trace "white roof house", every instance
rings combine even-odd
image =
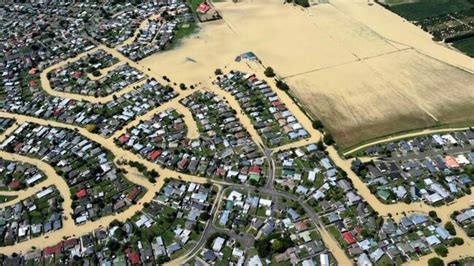
[[[262,206],[267,207],[271,207],[272,203],[272,201],[267,199],[264,199],[260,198],[259,201],[259,205]]]
[[[213,243],[212,250],[216,252],[220,252],[222,249],[225,242],[225,239],[221,237],[217,237],[214,241]]]

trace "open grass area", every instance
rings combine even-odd
[[[175,48],[180,45],[183,39],[197,32],[198,28],[198,26],[196,22],[191,22],[193,23],[187,23],[179,25],[175,35],[174,39],[171,44],[166,48],[169,50],[171,50]]]
[[[346,150],[370,140],[403,132],[447,125],[451,125],[474,120],[474,106],[470,103],[474,96],[474,92],[469,89],[473,75],[411,50],[406,50],[369,59],[313,72],[293,78],[287,79],[291,92],[304,106],[313,117],[318,117],[333,136],[341,150]],[[345,76],[344,80],[332,78],[338,75]]]
[[[0,203],[4,203],[14,199],[18,197],[19,196],[12,196],[0,195]]]
[[[461,51],[467,55],[471,57],[474,57],[474,37],[471,37],[466,39],[453,42],[452,45],[452,46]]]
[[[417,21],[424,18],[437,16],[459,11],[466,10],[474,7],[473,1],[467,0],[423,0],[413,3],[393,5],[388,8],[406,19],[413,21]]]
[[[204,0],[188,0],[188,3],[191,8],[193,12],[196,12],[196,10],[200,3],[204,2]]]

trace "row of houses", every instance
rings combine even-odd
[[[80,8],[73,8],[70,6],[52,5],[34,6],[30,4],[14,4],[2,7],[0,11],[4,22],[0,26],[0,63],[4,64],[11,71],[19,73],[23,70],[33,67],[42,68],[74,56],[94,46],[92,42],[83,36],[84,22],[80,14]],[[94,10],[92,6],[88,10]],[[48,25],[47,29],[44,25]]]
[[[98,79],[99,80],[92,79],[85,73],[91,68],[89,65],[83,66],[88,57],[86,55],[86,59],[77,61],[62,68],[56,69],[48,73],[49,80],[53,89],[64,92],[100,97],[106,96],[123,89],[145,78],[144,74],[136,69],[126,64],[115,67],[106,74]],[[93,67],[93,72],[101,76],[101,72],[97,72],[98,68]],[[95,66],[101,66],[100,61]],[[102,65],[107,66],[107,64]]]
[[[276,188],[293,193],[307,200],[310,205],[319,216],[329,232],[338,242],[341,248],[359,265],[375,265],[381,263],[397,263],[397,261],[409,261],[432,252],[434,248],[439,245],[446,247],[451,244],[452,236],[432,218],[423,214],[417,214],[405,217],[398,223],[391,219],[378,216],[357,192],[350,181],[336,166],[318,145],[310,145],[304,148],[294,149],[275,154],[277,183]]]
[[[14,119],[6,118],[0,118],[0,134],[2,133],[12,125],[13,125],[13,124],[15,120]]]
[[[407,202],[422,200],[432,205],[438,205],[449,202],[468,193],[473,183],[469,170],[474,162],[474,152],[451,155],[436,155],[432,157],[422,157],[418,159],[413,159],[394,161],[379,161],[377,160],[363,164],[357,160],[353,162],[353,169],[380,199],[388,203],[402,201],[409,201]]]
[[[467,235],[472,238],[474,237],[474,208],[472,208],[472,204],[471,202],[471,207],[469,208],[458,211],[454,211],[452,215],[451,216],[452,219],[456,221],[459,226],[465,230]]]
[[[62,228],[63,218],[63,209],[61,205],[62,199],[55,186],[45,187],[34,195],[9,206],[0,209],[0,242],[2,246],[9,245],[14,245],[15,243],[25,241]]]
[[[310,136],[308,132],[302,126],[291,112],[272,89],[264,80],[260,80],[253,74],[248,74],[237,71],[233,71],[225,75],[218,77],[216,84],[233,95],[238,101],[241,107],[253,122],[255,128],[269,147],[275,147],[300,139],[306,138]]]
[[[396,155],[401,156],[413,153],[419,153],[440,150],[446,150],[455,147],[469,147],[474,145],[474,130],[470,129],[466,130],[442,134],[436,134],[421,136],[405,140],[401,140],[396,142],[391,142],[369,147],[364,151],[365,155],[373,156],[386,155]]]
[[[105,265],[156,265],[161,264],[179,255],[185,249],[191,248],[199,238],[202,229],[209,218],[204,214],[209,212],[216,194],[212,186],[204,184],[191,183],[167,180],[164,186],[151,202],[145,204],[143,209],[128,220],[121,222],[116,220],[87,234],[70,238],[42,249],[34,249],[18,256],[3,258],[5,262],[16,263],[20,265],[31,263],[35,264],[54,264],[87,263]]]
[[[151,21],[141,30],[132,43],[126,44],[117,48],[117,50],[132,60],[137,61],[163,50],[173,41],[177,31],[182,27],[190,26],[190,23],[194,23],[194,19],[189,8],[184,4],[166,6],[160,9],[160,17]]]
[[[274,156],[276,164],[276,177],[275,181],[280,189],[287,190],[298,195],[306,196],[316,191],[325,179],[332,180],[336,180],[338,177],[338,173],[335,167],[324,152],[315,144],[311,144],[304,147],[283,151],[275,154]]]
[[[0,159],[0,190],[21,190],[33,186],[38,183],[45,179],[45,174],[37,168],[35,166],[24,163]]]
[[[228,247],[228,252],[222,251],[222,244],[218,249],[213,248],[203,249],[201,253],[202,259],[209,263],[218,263],[224,260],[231,261],[238,265],[243,265],[251,259],[250,255],[255,252],[249,248],[254,246],[255,239],[262,241],[275,241],[271,239],[288,242],[289,246],[284,249],[264,254],[259,251],[259,260],[269,264],[272,259],[278,263],[290,263],[295,264],[312,262],[315,257],[322,256],[328,257],[327,265],[329,265],[329,256],[314,223],[308,217],[303,208],[293,201],[285,202],[280,198],[273,198],[264,194],[231,189],[226,191],[220,207],[216,215],[215,226],[224,230],[230,237],[232,245]],[[231,248],[241,256],[230,257],[222,255],[230,252]],[[241,252],[234,247],[235,242],[239,242],[240,246],[245,247]],[[237,237],[239,231],[241,236]],[[278,238],[284,236],[282,240]]]
[[[141,3],[134,5],[131,3],[122,4],[112,3],[104,6],[110,9],[105,13],[108,15],[99,14],[98,19],[93,23],[88,31],[88,34],[97,41],[105,44],[110,47],[116,47],[128,39],[133,37],[141,22],[151,16],[159,14],[168,8],[175,8],[182,3],[174,0],[172,1],[152,1]]]
[[[169,109],[156,114],[150,119],[142,122],[130,129],[116,140],[118,144],[153,162],[178,171],[195,175],[212,177],[231,180],[242,183],[249,182],[255,184],[263,182],[263,173],[262,169],[264,161],[258,148],[236,117],[232,109],[221,99],[212,93],[208,92],[197,92],[181,100],[182,104],[190,109],[199,130],[199,139],[188,139],[186,126],[181,114],[174,109]]]
[[[117,130],[136,117],[145,113],[150,110],[163,104],[176,97],[177,93],[171,87],[162,85],[154,79],[148,79],[135,87],[130,91],[118,97],[114,97],[110,102],[102,103],[92,103],[84,101],[80,101],[48,95],[42,89],[39,80],[39,76],[33,68],[31,73],[27,75],[28,79],[22,80],[16,77],[12,79],[8,78],[5,79],[6,83],[5,89],[7,101],[2,105],[2,109],[8,112],[21,114],[46,119],[56,120],[64,123],[77,125],[83,127],[91,127],[93,131],[107,137],[111,135]],[[32,97],[26,97],[21,88],[23,86],[27,86]],[[32,83],[27,81],[35,81]]]
[[[118,212],[126,208],[137,200],[141,194],[142,188],[129,182],[113,162],[113,155],[98,144],[71,130],[37,125],[28,123],[20,125],[0,146],[0,150],[33,157],[54,165],[56,172],[64,178],[69,186],[73,201],[73,212],[72,217],[78,225],[90,220],[94,220],[100,217]]]
[[[378,216],[373,210],[344,178],[332,181],[326,180],[315,193],[310,196],[310,203],[320,215],[328,230],[336,239],[349,256],[353,258],[357,264],[362,266],[411,261],[433,252],[436,247],[440,246],[446,248],[451,245],[453,237],[435,219],[424,214],[415,214],[401,218],[399,224],[392,219]]]

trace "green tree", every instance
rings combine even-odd
[[[281,89],[279,90],[287,91],[289,90],[289,86],[284,82],[280,80],[277,80],[276,83],[277,88]]]
[[[200,218],[201,221],[206,221],[210,218],[210,214],[208,212],[204,212],[202,213],[201,213],[199,218]]]
[[[431,266],[444,266],[444,264],[443,260],[437,257],[435,257],[428,260],[428,265]]]
[[[328,133],[324,134],[323,140],[325,144],[329,146],[333,144],[334,144],[334,140],[332,135]]]
[[[464,240],[462,238],[458,237],[454,237],[452,240],[452,241],[455,245],[459,245],[459,246],[464,244]]]
[[[269,67],[267,67],[264,72],[265,76],[268,77],[275,77],[275,74],[273,68]]]
[[[456,235],[456,230],[453,224],[449,221],[447,222],[446,222],[445,226],[444,226],[447,231],[452,235],[454,235],[452,236]]]
[[[112,239],[107,243],[107,247],[111,250],[119,250],[120,248],[120,243]]]
[[[116,229],[114,233],[114,237],[116,237],[118,239],[123,239],[125,236],[125,231],[120,227]]]
[[[295,2],[296,4],[306,8],[310,6],[309,1],[307,0],[295,0]]]
[[[272,250],[275,252],[280,252],[280,250],[281,250],[283,246],[281,242],[282,241],[277,240],[279,239],[274,239],[276,240],[273,240],[272,245]]]
[[[316,120],[312,122],[312,125],[314,129],[319,129],[317,130],[324,128],[324,127],[321,121],[320,120]]]
[[[271,253],[272,248],[270,243],[268,239],[267,238],[264,238],[260,239],[255,242],[255,247],[258,253],[258,254],[261,258],[265,258],[269,256]]]
[[[436,253],[437,254],[441,256],[442,257],[446,257],[448,253],[448,249],[446,247],[439,245],[435,247],[434,250]]]
[[[93,76],[95,77],[99,77],[101,74],[99,70],[94,70],[92,73]]]

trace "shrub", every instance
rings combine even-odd
[[[316,120],[312,122],[312,125],[314,129],[319,129],[317,130],[324,128],[324,127],[321,121],[320,120]]]
[[[447,231],[452,235],[456,235],[456,230],[453,224],[449,221],[447,222],[446,222],[445,226],[444,226]]]
[[[267,67],[264,72],[264,73],[266,77],[270,77],[270,78],[275,76],[275,74],[273,68],[269,67]]]
[[[277,80],[276,83],[277,88],[278,88],[284,91],[288,91],[289,90],[289,86],[287,84],[280,80]]]
[[[92,73],[92,74],[94,77],[98,77],[102,75],[101,74],[100,71],[96,70],[95,69]]]
[[[435,252],[442,257],[446,257],[448,253],[448,249],[446,247],[442,246],[436,246],[434,249]]]
[[[444,266],[444,264],[443,260],[437,257],[435,257],[428,260],[428,265],[431,266]]]
[[[210,218],[210,214],[208,212],[205,212],[201,213],[199,217],[201,221],[206,221]]]
[[[309,5],[309,1],[307,0],[295,0],[295,2],[296,4],[306,8],[307,7],[311,6]]]
[[[464,240],[462,238],[458,237],[454,237],[452,240],[452,241],[455,245],[459,245],[459,246],[464,244]]]
[[[334,142],[333,136],[331,134],[327,133],[326,133],[323,138],[324,143],[329,146],[333,144]]]

